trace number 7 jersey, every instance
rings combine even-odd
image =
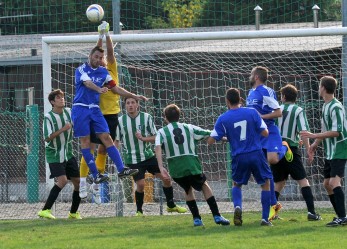
[[[196,142],[210,136],[211,130],[206,130],[194,125],[176,122],[173,122],[158,130],[155,141],[155,145],[164,145],[165,154],[167,159],[182,156],[187,156],[189,155],[194,156],[198,156],[196,148]]]

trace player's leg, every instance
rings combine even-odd
[[[193,186],[197,191],[202,191],[204,195],[205,199],[208,204],[213,216],[214,220],[216,224],[225,225],[230,225],[230,221],[226,219],[220,214],[218,206],[212,191],[206,180],[205,174],[201,174],[203,175],[194,176],[194,182],[195,182]],[[202,182],[202,186],[200,186],[201,184]]]
[[[65,163],[50,163],[49,165],[51,174],[49,178],[56,178],[56,181],[50,192],[45,204],[41,211],[38,212],[38,216],[42,218],[53,219],[55,219],[51,212],[51,209],[58,196],[60,192],[65,186],[68,180],[66,175],[65,168]]]
[[[261,185],[261,190],[262,188],[261,194],[262,214],[262,218],[261,225],[264,226],[272,226],[272,224],[269,220],[270,212],[270,206],[271,196],[270,185],[271,181],[269,180],[273,178],[273,176],[271,170],[267,163],[266,158],[262,155],[265,155],[260,151],[258,152],[253,152],[249,157],[249,159],[253,159],[254,160],[250,162],[251,166],[251,171],[254,178],[259,185]],[[246,181],[245,184],[247,183]]]
[[[185,192],[185,197],[186,203],[193,217],[193,222],[194,226],[202,226],[204,225],[202,221],[196,201],[192,186],[191,185],[192,178],[191,174],[190,176],[187,176],[179,178],[173,178],[173,179]]]
[[[345,197],[344,192],[341,186],[341,180],[344,176],[344,171],[346,166],[346,162],[347,160],[343,159],[333,159],[331,162],[331,176],[329,182],[330,187],[331,187],[334,194],[336,207],[336,214],[340,221],[340,224],[345,225],[347,225],[346,211],[345,206]]]
[[[160,172],[156,157],[152,157],[144,162],[146,164],[146,168],[148,172],[152,174],[161,179],[163,186],[163,191],[166,198],[167,204],[167,211],[169,212],[186,213],[187,209],[178,205],[175,204],[173,190],[172,183],[171,179],[164,179],[161,173]]]
[[[135,201],[137,210],[135,216],[143,216],[143,208],[144,198],[145,192],[144,194],[145,184],[145,175],[146,169],[139,164],[132,164],[127,166],[131,169],[137,169],[139,170],[138,174],[134,175],[133,178],[133,179],[136,184],[135,197]]]
[[[301,192],[306,204],[308,212],[308,220],[311,221],[317,221],[322,219],[320,215],[315,212],[314,199],[312,192],[312,190],[306,177],[305,179],[297,180],[297,181],[301,189]]]
[[[89,172],[89,168],[83,156],[82,157],[80,163],[80,179],[79,194],[82,199],[86,198],[88,193],[87,188],[87,179]],[[95,144],[93,143],[92,142],[90,146],[91,150],[91,153],[94,154]],[[91,181],[90,185],[92,183]]]
[[[101,133],[97,135],[106,148],[107,153],[115,164],[118,171],[118,175],[120,178],[134,175],[138,173],[138,170],[134,169],[128,169],[130,168],[124,166],[122,159],[118,150],[114,144],[111,137],[108,133]]]
[[[270,180],[268,179],[266,179],[265,183],[261,185],[261,190],[262,188],[261,195],[262,213],[262,218],[261,225],[264,226],[272,226],[272,224],[269,220],[270,212],[270,201],[271,197],[270,188]]]
[[[68,218],[73,219],[81,219],[81,215],[77,211],[79,207],[81,199],[79,195],[80,178],[80,174],[77,161],[75,157],[71,157],[66,164],[66,175],[68,179],[70,179],[74,187],[74,190],[72,194],[72,202]]]

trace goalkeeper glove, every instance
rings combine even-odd
[[[110,27],[108,22],[104,21],[98,26],[99,38],[101,38],[102,39],[104,35],[109,36],[109,29]]]

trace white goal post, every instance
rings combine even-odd
[[[347,63],[342,61],[342,53],[346,53],[342,38],[347,35],[347,27],[323,28],[244,31],[197,32],[179,33],[131,34],[111,35],[112,40],[121,44],[120,59],[122,86],[128,90],[148,95],[152,104],[146,104],[145,109],[149,109],[157,119],[156,125],[161,126],[160,115],[163,105],[172,102],[180,103],[185,114],[185,122],[211,129],[219,114],[225,110],[224,94],[227,87],[236,87],[242,89],[242,94],[246,94],[249,88],[247,83],[249,74],[252,67],[259,64],[270,67],[271,81],[276,91],[286,83],[293,82],[300,91],[299,102],[306,109],[311,129],[316,131],[320,129],[319,125],[320,111],[323,103],[318,94],[316,83],[320,75],[335,75],[339,82],[347,82],[343,77],[346,73]],[[58,86],[63,82],[59,70],[52,73],[55,64],[61,64],[63,69],[72,63],[82,63],[88,56],[88,48],[79,49],[82,44],[89,46],[89,51],[96,43],[99,35],[70,35],[66,36],[42,36],[43,94],[45,113],[52,109],[47,97],[54,85]],[[230,160],[227,149],[220,145],[207,151],[207,145],[202,145],[200,153],[204,165],[214,165],[206,170],[209,174],[208,180],[212,182],[211,186],[219,202],[227,200],[229,189]],[[322,164],[323,154],[321,150],[313,166],[307,167],[308,178],[313,187],[313,193],[317,201],[327,201],[322,185]],[[252,182],[244,188],[243,198],[256,203],[260,198],[258,187]],[[299,201],[301,197],[296,184],[289,181],[289,188],[282,194],[286,201]],[[347,90],[347,83],[339,85],[338,98],[346,99],[343,93]],[[68,89],[73,89],[73,75],[66,76],[69,85]],[[80,62],[68,54],[72,51],[81,55]],[[46,183],[51,186],[48,167],[46,167]],[[175,197],[183,202],[183,194],[175,192]],[[231,211],[230,205],[220,208],[224,211]],[[291,208],[298,208],[295,203]],[[71,47],[68,51],[63,47]],[[249,189],[252,194],[246,194]]]

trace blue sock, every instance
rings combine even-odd
[[[232,189],[232,195],[234,206],[234,208],[238,206],[242,209],[242,192],[240,187],[234,186]]]
[[[111,146],[106,149],[108,154],[112,160],[115,164],[118,171],[119,172],[123,171],[124,167],[124,165],[121,157],[119,153],[119,152],[115,146]]]
[[[286,146],[282,145],[280,153],[279,151],[278,154],[279,160],[281,160],[285,155],[288,149]]]
[[[274,182],[273,178],[271,179],[270,180],[270,195],[271,193],[270,202],[271,206],[275,205],[277,204],[277,200],[274,188]]]
[[[97,168],[95,163],[94,158],[90,151],[90,148],[84,148],[86,149],[81,149],[82,154],[87,164],[89,169],[93,175],[94,179],[96,177],[98,173]]]
[[[270,211],[270,203],[271,195],[270,191],[261,191],[261,196],[262,212],[262,219],[268,221],[268,219]]]

